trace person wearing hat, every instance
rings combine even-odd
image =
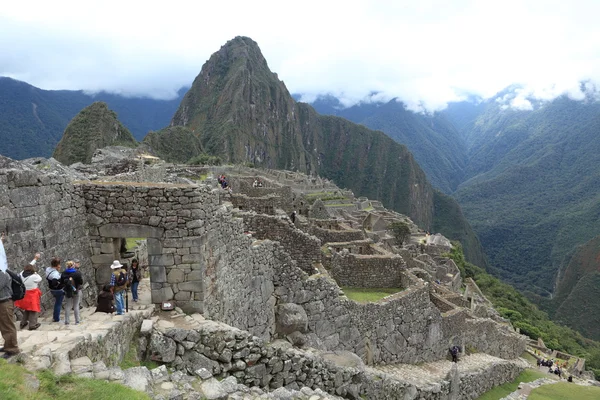
[[[123,315],[124,307],[124,303],[123,294],[127,287],[128,280],[127,276],[127,272],[123,265],[117,260],[115,260],[110,267],[112,270],[110,285],[113,286],[113,291],[116,309],[117,311],[116,315]]]

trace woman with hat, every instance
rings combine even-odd
[[[110,285],[113,286],[113,291],[116,308],[117,312],[116,315],[123,315],[124,310],[124,306],[123,293],[126,290],[128,281],[126,268],[125,270],[122,264],[117,260],[115,260],[110,267],[112,270]]]

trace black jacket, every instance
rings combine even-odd
[[[114,295],[110,292],[108,292],[103,291],[98,295],[96,312],[114,313],[114,307],[112,303]]]

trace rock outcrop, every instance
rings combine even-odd
[[[70,165],[77,162],[90,163],[95,150],[108,146],[116,145],[120,145],[132,147],[137,145],[136,141],[129,130],[119,121],[115,112],[108,109],[107,103],[99,102],[95,102],[81,111],[71,120],[64,133],[53,154],[55,159],[66,165]]]

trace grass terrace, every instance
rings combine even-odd
[[[549,374],[539,371],[532,369],[526,369],[518,376],[512,381],[496,387],[491,390],[480,396],[478,400],[498,400],[509,395],[511,393],[517,390],[520,383],[524,383],[531,382],[537,379],[542,378],[546,378]]]
[[[532,390],[528,398],[530,400],[570,400],[574,399],[581,400],[596,400],[600,399],[600,387],[590,386],[581,386],[573,383],[563,382],[555,384],[542,386],[536,389]]]
[[[399,288],[363,288],[347,287],[343,287],[342,289],[345,295],[350,299],[359,303],[363,303],[376,302],[386,297],[404,290]]]

